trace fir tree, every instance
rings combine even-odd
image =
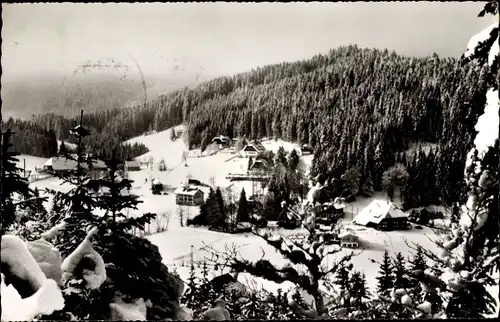
[[[37,198],[33,190],[29,188],[28,180],[20,175],[19,168],[15,165],[19,160],[15,158],[19,154],[11,150],[12,147],[11,140],[13,133],[9,128],[6,131],[1,133],[0,150],[0,176],[1,182],[0,197],[2,213],[1,218],[1,234],[4,234],[16,220],[16,211],[21,207],[40,211],[39,210],[44,207],[41,204],[42,199]],[[14,200],[15,195],[20,196],[19,200]]]
[[[250,295],[246,303],[242,307],[242,313],[245,319],[254,320],[266,320],[268,316],[266,309],[263,304],[256,291],[253,291]]]
[[[296,171],[300,161],[299,155],[295,149],[292,149],[288,158],[288,169],[293,172]]]
[[[174,128],[172,128],[170,132],[170,139],[172,142],[176,140],[177,138]]]
[[[284,146],[280,146],[277,151],[275,158],[275,163],[276,165],[281,164],[286,166],[287,164],[286,153],[283,147]]]
[[[67,155],[68,151],[64,141],[63,139],[60,144],[59,150],[59,154],[64,156]]]
[[[374,193],[374,186],[372,176],[370,171],[369,171],[365,180],[361,188],[361,194],[367,197],[371,197]]]
[[[245,191],[246,190],[242,189],[239,200],[238,207],[238,222],[248,222],[249,220],[248,205]]]
[[[407,276],[407,272],[405,266],[405,260],[403,256],[400,252],[398,252],[394,260],[393,265],[394,287],[397,289],[401,288],[404,289],[408,288],[410,286],[409,283]]]
[[[206,310],[213,305],[213,303],[217,298],[218,294],[216,294],[214,289],[210,282],[209,276],[209,270],[206,261],[203,261],[201,275],[202,275],[200,283],[201,283],[200,290],[198,294],[203,301],[202,307],[202,311]]]
[[[417,251],[411,260],[409,260],[410,266],[409,271],[412,272],[418,270],[425,271],[427,268],[427,264],[424,255],[423,251]],[[410,279],[409,282],[410,294],[413,301],[420,302],[423,300],[421,293],[422,293],[422,289],[420,283],[415,279]]]
[[[196,275],[195,267],[193,262],[191,262],[190,271],[187,284],[188,288],[183,297],[180,303],[187,304],[185,305],[193,311],[193,315],[197,316],[201,313],[202,309],[202,304],[203,300],[199,293],[200,293],[200,283]]]
[[[349,278],[349,274],[348,267],[341,267],[337,272],[335,278],[334,283],[340,287],[341,292],[346,293],[349,289],[349,282],[350,284]],[[344,300],[346,299],[345,295],[344,297],[343,296]]]
[[[350,279],[350,288],[351,298],[353,299],[353,303],[352,303],[355,308],[363,309],[367,306],[362,301],[369,299],[368,290],[367,288],[365,275],[357,271],[352,274],[352,276]]]
[[[382,294],[386,295],[389,291],[394,285],[392,274],[393,274],[391,262],[388,252],[386,250],[383,257],[383,261],[380,266],[379,275],[377,278],[378,282],[378,291]]]

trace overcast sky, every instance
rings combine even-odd
[[[3,5],[2,62],[4,77],[51,72],[72,73],[78,64],[89,60],[93,61],[111,59],[133,66],[135,58],[146,74],[189,73],[208,73],[212,75],[233,74],[267,64],[304,59],[341,45],[356,44],[361,47],[389,48],[406,55],[423,56],[436,52],[441,56],[459,57],[465,49],[470,37],[492,23],[491,17],[478,18],[477,14],[483,7],[483,3],[465,2],[435,3],[429,2],[345,3],[293,3],[239,4],[235,3],[125,4],[19,4]]]

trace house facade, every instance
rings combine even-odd
[[[265,148],[262,144],[254,142],[251,142],[245,146],[242,151],[243,155],[246,157],[256,157],[267,150]]]
[[[125,170],[128,171],[140,171],[141,168],[140,164],[137,160],[134,160],[130,161],[125,161]]]
[[[356,216],[353,221],[356,224],[383,230],[402,230],[408,228],[408,215],[405,213],[391,202],[377,199],[373,201]]]
[[[176,196],[176,204],[179,205],[198,206],[202,204],[203,204],[203,198],[204,194],[202,190],[198,188],[187,187],[179,187],[173,192]]]
[[[306,155],[314,153],[313,152],[313,151],[312,147],[307,144],[305,144],[301,146],[300,151],[302,155]]]
[[[345,232],[338,235],[338,239],[341,247],[350,248],[358,248],[359,246],[359,237],[350,232]]]

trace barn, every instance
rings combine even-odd
[[[131,160],[133,161],[125,161],[125,170],[128,171],[140,171],[141,169],[140,163],[136,160]]]
[[[197,206],[202,204],[203,202],[203,198],[204,194],[202,190],[198,188],[190,187],[179,187],[173,192],[176,196],[176,204],[179,205]]]
[[[265,147],[260,143],[253,141],[252,141],[243,148],[243,155],[247,157],[255,157],[266,151]]]
[[[404,213],[401,209],[395,206],[393,202],[377,199],[375,199],[354,218],[353,223],[382,230],[399,230],[408,228],[408,215]]]

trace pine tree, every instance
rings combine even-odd
[[[199,299],[202,303],[202,311],[206,310],[213,305],[213,303],[217,298],[218,294],[216,294],[214,289],[210,282],[209,276],[209,270],[206,261],[203,261],[201,274],[202,276],[200,281],[201,285],[199,289],[199,295],[200,299]]]
[[[403,256],[400,252],[398,252],[394,260],[393,265],[394,287],[397,289],[401,288],[404,289],[408,288],[410,285],[407,277],[407,271],[405,267],[405,260]]]
[[[256,291],[253,291],[250,295],[247,302],[242,306],[242,313],[245,319],[254,320],[267,320],[268,314],[264,306]]]
[[[63,139],[60,144],[59,153],[59,154],[64,156],[67,155],[68,151],[64,141]]]
[[[360,309],[364,309],[367,305],[362,301],[369,299],[368,290],[367,288],[365,275],[360,273],[360,272],[355,271],[350,279],[350,289],[351,297],[354,303],[352,303],[354,307]]]
[[[348,267],[341,267],[337,272],[335,278],[334,283],[340,287],[341,292],[345,293],[350,290],[349,289],[350,284]],[[342,298],[346,299],[345,296]]]
[[[409,261],[410,265],[409,271],[412,272],[418,270],[424,271],[428,268],[424,255],[423,251],[417,251],[413,256],[413,258]],[[409,279],[409,283],[411,298],[416,302],[421,302],[423,297],[421,296],[422,290],[420,283],[415,279]]]
[[[21,206],[33,209],[40,209],[42,199],[33,199],[36,197],[33,190],[29,188],[28,180],[19,174],[19,169],[16,165],[18,153],[10,150],[12,147],[11,140],[13,133],[9,128],[6,131],[1,133],[0,160],[0,176],[1,182],[0,197],[2,213],[1,218],[1,234],[4,234],[16,220],[16,212]],[[14,200],[14,195],[19,195],[20,200]]]
[[[239,200],[238,207],[238,222],[249,222],[248,205],[245,190],[243,189],[242,189]]]
[[[172,142],[176,140],[177,138],[174,128],[172,128],[170,132],[170,139]]]
[[[371,172],[369,171],[363,184],[361,188],[361,194],[367,197],[371,197],[374,193],[374,186]]]
[[[385,295],[388,294],[389,290],[394,286],[394,284],[392,276],[393,272],[392,270],[392,266],[388,252],[386,250],[383,257],[383,261],[380,266],[379,275],[377,278],[378,282],[378,292]]]
[[[292,149],[288,158],[288,169],[293,172],[296,171],[300,161],[299,155],[295,149]]]
[[[284,146],[280,146],[277,151],[275,158],[275,164],[277,165],[281,164],[285,166],[287,165],[286,153],[283,147]]]
[[[216,216],[217,219],[216,224],[217,227],[222,227],[225,231],[227,224],[226,217],[223,198],[222,193],[219,187],[218,187],[215,194]]]
[[[200,282],[196,275],[195,267],[193,262],[191,262],[190,271],[187,284],[188,288],[183,297],[181,303],[185,304],[189,309],[193,310],[193,315],[198,316],[202,311],[202,306],[203,300],[200,294]]]

